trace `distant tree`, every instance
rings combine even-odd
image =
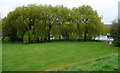
[[[110,36],[114,38],[114,42],[113,40],[114,45],[120,47],[120,19],[117,20],[119,21],[114,21],[113,20],[112,25],[110,29]]]

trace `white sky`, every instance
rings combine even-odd
[[[69,8],[78,7],[82,5],[90,5],[95,11],[96,9],[100,17],[102,14],[103,18],[102,21],[105,23],[110,23],[114,20],[118,18],[118,1],[120,1],[120,0],[0,0],[0,10],[1,16],[2,18],[6,16],[7,16],[7,14],[11,11],[13,11],[16,7],[23,6],[23,5],[26,6],[29,4],[33,4],[35,3],[39,5],[40,4],[44,4],[42,5],[47,4],[51,4],[52,6],[59,5],[63,5]]]

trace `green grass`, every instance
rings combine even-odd
[[[64,66],[64,65],[76,62],[83,60],[86,60],[92,58],[97,58],[102,56],[111,54],[112,53],[117,53],[117,47],[112,46],[108,46],[108,42],[86,42],[72,41],[74,42],[67,41],[63,41],[61,42],[52,42],[48,43],[30,44],[23,44],[18,42],[8,43],[3,43],[2,46],[2,55],[3,59],[2,66],[3,71],[36,71],[47,70],[55,67]]]
[[[68,66],[70,65],[67,66],[62,67],[64,68],[59,68],[55,70],[58,71],[58,70],[61,71],[118,71],[118,54],[111,54],[109,55],[108,55],[98,58],[94,60],[86,61],[87,62],[78,63],[74,65]]]

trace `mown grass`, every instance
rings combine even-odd
[[[108,45],[108,42],[86,42],[72,41],[74,42],[68,41],[59,41],[61,42],[56,42],[33,44],[23,44],[20,42],[16,42],[10,43],[12,42],[4,43],[2,45],[2,58],[3,56],[2,63],[2,67],[3,71],[36,71],[47,70],[56,67],[63,66],[67,64],[73,63],[79,61],[93,58],[97,58],[102,56],[111,54],[112,53],[117,53],[118,50],[117,47],[111,46]]]

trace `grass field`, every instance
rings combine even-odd
[[[108,42],[89,42],[69,41],[61,41],[59,42],[42,43],[36,44],[23,44],[18,42],[8,43],[3,43],[2,46],[2,58],[3,56],[2,63],[2,67],[3,71],[35,71],[48,70],[57,67],[66,65],[72,63],[93,58],[98,58],[102,56],[108,55],[112,53],[116,53],[118,52],[117,47],[111,46],[108,45]]]

